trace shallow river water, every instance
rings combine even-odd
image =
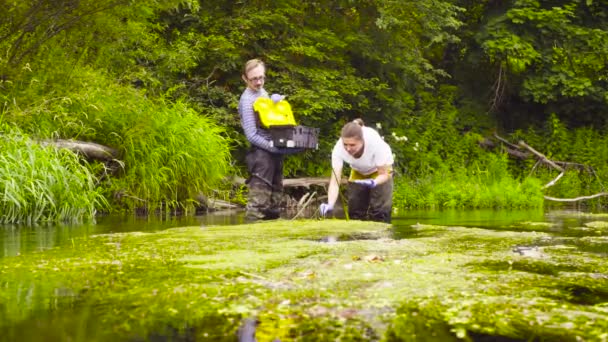
[[[62,245],[71,243],[72,239],[93,234],[140,231],[149,232],[184,226],[226,225],[243,224],[244,220],[243,211],[226,211],[221,213],[193,216],[147,217],[128,216],[99,216],[94,223],[67,225],[44,225],[30,226],[8,225],[0,226],[0,258],[13,256],[35,251],[40,251]],[[436,211],[400,210],[393,218],[393,224],[396,238],[405,237],[413,234],[412,225],[421,224],[452,226],[474,227],[492,229],[504,229],[508,226],[517,231],[517,225],[523,222],[549,222],[554,224],[556,235],[562,233],[569,236],[576,236],[577,231],[572,229],[583,225],[587,221],[598,220],[582,212],[571,210],[559,210],[545,211],[541,209],[512,211],[502,210],[458,210]]]
[[[0,257],[7,261],[17,256],[44,251],[52,248],[74,244],[77,239],[96,234],[132,232],[151,232],[186,226],[210,226],[235,225],[244,223],[243,211],[234,211],[197,216],[144,217],[130,216],[99,216],[94,223],[71,225],[46,225],[28,226],[8,225],[0,226]],[[589,233],[585,226],[596,221],[608,221],[608,214],[583,212],[574,210],[539,210],[510,211],[502,210],[477,210],[421,211],[405,210],[399,211],[393,216],[394,238],[399,239],[415,238],[421,230],[416,228],[425,225],[432,225],[456,227],[473,227],[491,230],[516,231],[530,231],[530,226],[550,227],[549,232],[554,237],[573,237],[577,240]],[[91,314],[90,308],[86,307],[55,314],[52,309],[40,316],[33,316],[25,320],[17,326],[11,326],[0,328],[0,342],[10,335],[9,340],[30,341],[92,341],[98,334],[95,315]],[[164,332],[162,336],[158,336],[158,341],[190,341],[188,335],[173,339],[170,332]],[[589,253],[606,255],[605,246],[600,250],[589,249]],[[75,335],[65,331],[65,327],[75,327],[74,331],[81,331]],[[285,214],[285,219],[289,219],[289,214]],[[49,307],[54,308],[53,304],[49,302]],[[234,341],[233,337],[225,340]],[[4,283],[0,278],[0,286]],[[140,339],[144,341],[153,339]]]

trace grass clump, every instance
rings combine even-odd
[[[538,179],[533,178],[515,179],[508,170],[508,160],[506,155],[488,153],[484,158],[466,167],[462,167],[456,170],[440,169],[433,172],[416,176],[398,178],[396,183],[394,201],[398,206],[406,208],[431,209],[465,208],[470,209],[486,208],[505,209],[542,208],[544,203],[542,185]]]
[[[66,150],[59,150],[52,147],[44,147],[34,141],[14,127],[1,123],[0,128],[2,132],[0,136],[0,223],[25,223],[29,224],[37,222],[79,222],[93,219],[97,209],[106,207],[107,203],[104,198],[95,187],[95,178],[76,154]]]
[[[75,70],[69,74],[71,82],[56,84],[46,84],[54,79],[47,74],[36,77],[36,69],[29,81],[6,85],[5,97],[7,104],[5,116],[6,121],[15,123],[26,132],[41,138],[62,138],[93,142],[110,147],[119,152],[114,163],[98,186],[114,210],[127,210],[144,209],[150,212],[160,209],[178,209],[189,208],[194,198],[201,193],[209,195],[215,190],[227,188],[222,180],[231,169],[231,142],[224,129],[207,115],[195,112],[184,100],[171,98],[170,94],[152,97],[143,90],[114,80],[104,73],[81,66],[75,66]],[[53,88],[54,96],[48,97],[48,87]]]

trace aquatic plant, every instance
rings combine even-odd
[[[0,333],[23,342],[27,332],[43,328],[74,341],[84,341],[93,336],[96,341],[148,340],[158,337],[194,340],[233,340],[244,317],[257,319],[256,335],[259,341],[366,340],[470,340],[483,339],[565,341],[606,339],[608,316],[605,305],[608,298],[607,267],[602,254],[587,251],[581,246],[591,242],[554,239],[549,228],[539,224],[536,231],[503,229],[499,231],[474,228],[414,225],[414,238],[398,240],[391,239],[390,226],[380,223],[333,220],[307,221],[281,221],[231,226],[185,227],[153,233],[129,233],[100,235],[74,240],[70,246],[0,260],[3,284],[0,288]],[[527,248],[538,248],[537,254],[518,253]],[[593,244],[603,240],[594,234]]]
[[[502,161],[500,167],[486,164],[482,162],[475,162],[473,167],[452,172],[447,170],[436,173],[432,173],[415,178],[407,177],[400,177],[395,185],[394,204],[400,208],[498,208],[506,209],[523,208],[542,208],[544,203],[540,180],[531,177],[519,180],[510,175],[508,171],[505,156],[494,157]]]

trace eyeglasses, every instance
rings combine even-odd
[[[265,80],[265,76],[257,76],[259,77],[248,78],[249,81],[254,82],[263,81]]]

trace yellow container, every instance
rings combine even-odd
[[[258,112],[261,123],[263,127],[268,128],[279,126],[296,126],[296,122],[294,118],[290,104],[286,100],[282,100],[275,103],[269,98],[259,97],[254,103],[253,107],[256,112]]]

